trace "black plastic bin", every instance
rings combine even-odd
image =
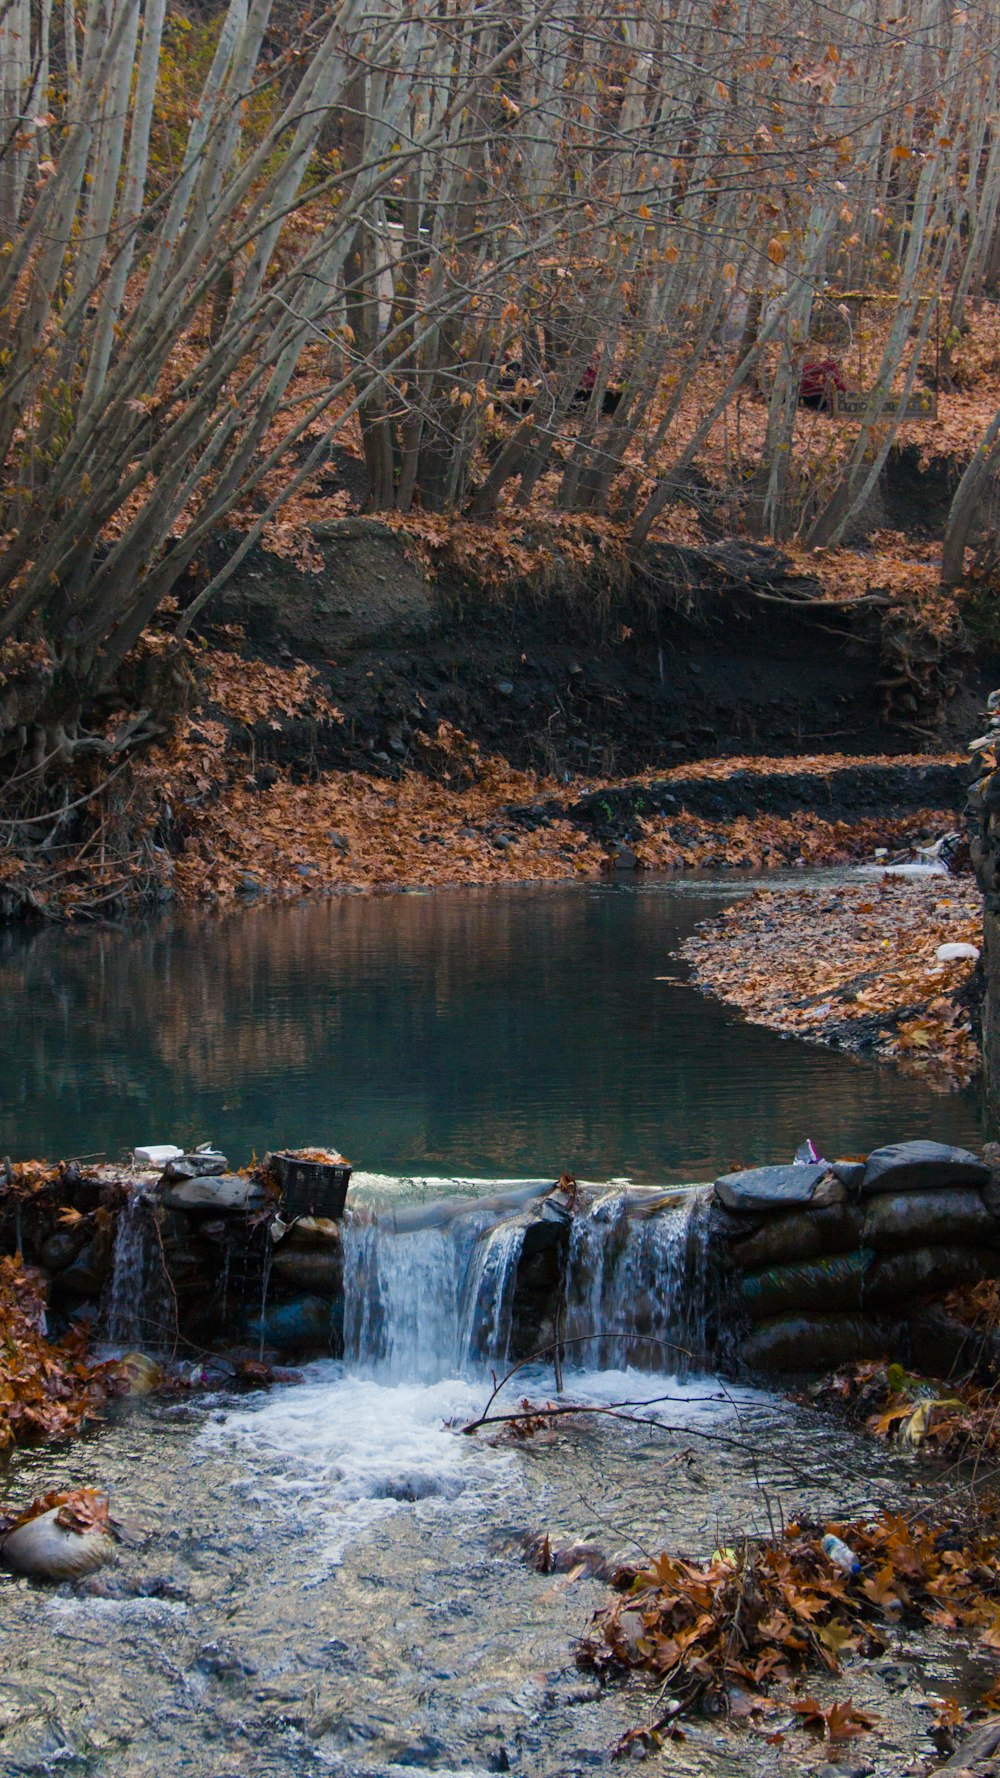
[[[272,1156],[272,1165],[281,1188],[281,1201],[284,1212],[291,1217],[312,1216],[340,1219],[343,1215],[352,1169],[348,1163],[331,1163],[302,1159],[292,1154],[277,1153]]]

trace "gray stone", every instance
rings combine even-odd
[[[742,1213],[777,1212],[794,1207],[827,1205],[843,1201],[845,1197],[844,1187],[831,1173],[828,1163],[824,1162],[763,1167],[724,1175],[715,1181],[715,1194],[728,1209]]]
[[[236,1173],[220,1176],[198,1177],[167,1185],[161,1200],[165,1207],[177,1210],[243,1211],[260,1206],[265,1202],[265,1191],[256,1183]]]
[[[889,1144],[869,1154],[861,1187],[862,1196],[903,1191],[933,1190],[952,1187],[981,1187],[987,1184],[990,1174],[988,1166],[969,1151],[926,1140]]]
[[[865,1175],[865,1161],[833,1161],[831,1165],[831,1170],[835,1176],[845,1187],[850,1195],[856,1195],[860,1190]]]

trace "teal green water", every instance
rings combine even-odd
[[[695,925],[733,897],[734,885],[649,880],[635,884],[346,899],[159,924],[145,929],[8,931],[0,940],[0,977],[5,1015],[0,1024],[0,1151],[14,1156],[108,1154],[151,1141],[216,1141],[236,1165],[269,1147],[334,1143],[364,1170],[497,1175],[575,1172],[588,1177],[627,1175],[646,1181],[708,1178],[731,1165],[789,1158],[806,1135],[826,1151],[860,1152],[887,1140],[923,1135],[974,1144],[980,1136],[975,1095],[940,1096],[897,1074],[748,1026],[677,979],[686,973],[670,954]]]

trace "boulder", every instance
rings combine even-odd
[[[725,1208],[747,1214],[772,1213],[799,1206],[819,1207],[844,1201],[845,1187],[835,1178],[825,1160],[816,1163],[769,1166],[724,1175],[715,1181],[715,1191]]]
[[[262,1206],[266,1200],[264,1189],[254,1181],[237,1174],[188,1178],[168,1184],[161,1194],[161,1202],[169,1209],[186,1211],[209,1210],[217,1213],[243,1211]]]
[[[57,1523],[61,1508],[56,1506],[11,1531],[0,1545],[0,1558],[6,1566],[15,1572],[32,1578],[56,1581],[73,1581],[93,1572],[113,1559],[115,1548],[114,1540],[103,1531],[76,1532]]]
[[[1000,1238],[1000,1226],[991,1215],[978,1191],[966,1188],[947,1188],[935,1191],[904,1191],[894,1195],[877,1195],[868,1200],[864,1209],[863,1237],[865,1244],[880,1252],[940,1241],[950,1244],[983,1241],[987,1243]]]
[[[860,1190],[863,1197],[907,1191],[934,1190],[952,1188],[981,1188],[989,1182],[990,1168],[969,1151],[924,1139],[888,1145],[869,1153]]]

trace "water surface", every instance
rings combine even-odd
[[[0,1024],[0,1152],[62,1156],[104,1152],[112,1159],[141,1143],[215,1141],[239,1164],[275,1145],[337,1144],[359,1168],[390,1173],[549,1175],[566,1167],[591,1178],[625,1175],[648,1181],[710,1178],[731,1165],[788,1158],[806,1135],[822,1148],[851,1154],[905,1136],[975,1143],[980,1135],[974,1095],[938,1096],[900,1075],[750,1026],[685,984],[686,969],[670,956],[696,925],[744,890],[730,878],[726,884],[669,881],[354,898],[159,923],[146,929],[8,931],[0,939],[0,986],[8,1016]]]

